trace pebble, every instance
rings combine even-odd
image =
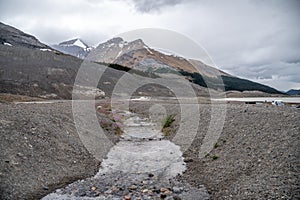
[[[131,200],[131,197],[128,195],[127,194],[124,198],[126,199],[124,200]]]
[[[148,189],[145,189],[141,192],[146,193],[150,192],[149,191]]]
[[[177,187],[173,187],[173,192],[176,193],[180,193],[182,190],[182,188]]]
[[[136,190],[137,188],[137,186],[135,185],[133,185],[128,188],[131,190]]]
[[[107,190],[103,193],[107,194],[111,194],[112,192],[112,190],[110,189],[108,190]]]

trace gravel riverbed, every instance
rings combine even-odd
[[[179,190],[186,190],[181,184],[187,184],[202,191],[204,185],[212,199],[300,199],[299,181],[300,167],[299,138],[300,129],[299,125],[300,117],[299,110],[287,107],[277,107],[269,105],[263,105],[227,104],[225,123],[221,134],[212,151],[206,157],[199,159],[198,153],[210,122],[211,105],[207,104],[199,104],[200,119],[197,134],[189,148],[183,154],[187,169],[182,175],[177,176],[173,183],[154,185],[150,183],[155,177],[149,177],[149,173],[143,175],[143,181],[149,181],[149,188],[141,188],[138,182],[134,182],[134,177],[128,177],[129,182],[127,189],[132,185],[136,185],[138,190],[143,191],[155,186],[157,192],[163,188],[173,193]],[[71,102],[66,102],[51,104],[0,104],[1,113],[0,118],[1,147],[0,164],[0,187],[1,199],[38,199],[72,182],[94,176],[98,171],[100,164],[85,148],[78,136],[73,122]],[[159,105],[164,107],[167,113],[175,115],[175,122],[171,125],[172,132],[166,138],[172,140],[176,131],[180,126],[180,105],[161,101]],[[117,189],[112,187],[113,180],[102,177],[105,181],[89,188],[90,192],[101,190],[109,191]],[[146,116],[152,103],[138,102],[131,105],[131,110]],[[107,131],[111,141],[117,142],[118,138]],[[118,191],[122,185],[116,185]],[[115,177],[124,175],[120,174]]]

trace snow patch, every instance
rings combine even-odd
[[[123,50],[121,50],[115,58],[118,58],[123,52]]]
[[[73,44],[76,46],[80,47],[85,49],[86,48],[88,47],[80,40],[78,38]]]
[[[11,46],[12,46],[10,43],[4,42],[4,45]]]
[[[112,43],[107,45],[109,48],[115,45],[115,43]]]
[[[143,47],[146,48],[146,49],[150,54],[154,54],[153,53],[149,48],[149,47],[144,45]]]
[[[53,51],[50,49],[39,49],[42,51]]]

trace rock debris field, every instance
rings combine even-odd
[[[163,138],[161,131],[152,123],[147,119],[143,119],[130,113],[124,124],[124,132],[120,140],[109,152],[106,159],[103,160],[99,171],[94,177],[78,181],[69,185],[65,188],[59,189],[43,198],[43,200],[60,199],[138,199],[209,199],[209,196],[204,186],[197,189],[186,183],[184,184],[172,179],[186,170],[185,164],[179,146]]]
[[[263,104],[259,105],[227,104],[225,122],[220,136],[211,152],[205,157],[200,159],[198,155],[203,139],[207,131],[210,120],[211,105],[206,103],[199,105],[200,118],[195,120],[199,120],[199,126],[197,134],[189,148],[183,152],[173,141],[174,134],[180,125],[180,121],[187,122],[196,117],[190,116],[183,118],[180,114],[180,105],[167,100],[160,102],[159,110],[175,116],[175,120],[170,128],[170,135],[163,136],[158,125],[162,119],[155,121],[155,117],[149,120],[149,108],[158,102],[136,102],[129,107],[131,112],[124,120],[123,134],[119,136],[114,134],[110,129],[106,129],[106,136],[115,144],[109,151],[104,160],[99,161],[86,149],[79,137],[74,122],[71,102],[66,101],[53,103],[26,104],[0,103],[0,199],[142,199],[255,199],[300,199],[299,178],[300,170],[300,151],[299,146],[300,134],[300,113],[298,109],[285,106],[279,107]],[[183,131],[190,132],[192,128],[188,128]]]

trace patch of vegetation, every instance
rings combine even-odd
[[[162,124],[162,132],[163,132],[165,136],[167,136],[171,135],[171,130],[172,132],[171,126],[170,128],[171,124],[175,121],[175,119],[173,115],[169,115],[163,119]]]
[[[225,90],[228,91],[228,90],[247,91],[256,90],[268,93],[272,93],[276,94],[280,93],[281,95],[282,93],[273,88],[272,88],[268,86],[253,82],[248,80],[235,77],[224,76],[222,75],[221,77],[223,80],[225,86]]]
[[[194,72],[195,73],[187,72],[182,70],[178,72],[184,76],[189,78],[190,81],[203,87],[208,87],[214,89],[224,89],[225,91],[234,90],[242,92],[245,91],[255,91],[253,90],[274,94],[282,94],[282,92],[280,92],[275,89],[268,86],[264,85],[248,80],[235,77],[221,75],[220,79],[211,77],[204,76],[198,73]],[[222,79],[223,83],[221,81]]]
[[[220,146],[218,145],[220,144],[216,143],[214,144],[214,148],[216,148]]]
[[[122,123],[121,116],[119,116],[117,112],[112,111],[111,105],[109,101],[106,102],[102,104],[98,104],[94,105],[96,106],[97,113],[99,113],[100,117],[99,124],[100,122],[101,127],[107,131],[110,131],[116,134],[117,135],[121,135],[123,132],[121,128],[122,127]]]
[[[150,72],[146,72],[134,69],[124,66],[117,64],[113,64],[97,62],[96,63],[107,66],[108,67],[115,69],[119,71],[122,71],[127,72],[131,74],[135,74],[140,76],[154,78],[159,78],[159,76],[154,73]]]
[[[149,71],[151,72],[164,74],[162,73],[168,73],[180,75],[181,74],[177,71],[166,67],[161,67],[156,69],[150,68],[149,68],[150,70]]]
[[[162,124],[163,129],[166,128],[170,127],[171,125],[175,120],[173,115],[169,115],[163,119]]]
[[[212,158],[213,160],[217,160],[219,157],[217,155],[213,155]]]
[[[165,128],[164,127],[162,131],[165,136],[170,136],[171,134],[171,128],[169,127]]]

